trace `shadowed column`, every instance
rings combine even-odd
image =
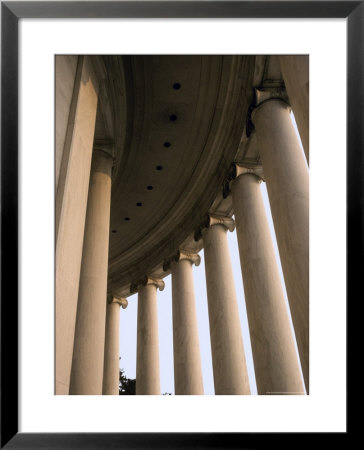
[[[309,55],[280,55],[279,57],[280,65],[288,96],[292,107],[297,125],[308,164],[309,164]]]
[[[55,350],[55,388],[56,394],[67,395],[69,391],[73,350],[81,264],[91,164],[98,98],[99,83],[94,74],[90,57],[79,57],[78,62],[62,158],[62,163],[57,177],[56,210],[56,243],[55,282],[56,296],[55,331],[56,335]]]
[[[209,227],[202,231],[204,246],[205,267],[211,342],[214,378],[215,394],[225,395],[230,394],[250,394],[250,389],[243,344],[235,288],[226,232],[234,230],[234,221],[230,218],[225,217],[209,216]]]
[[[104,359],[103,391],[103,395],[119,395],[119,358],[120,346],[119,342],[120,338],[120,306],[124,309],[128,306],[128,301],[124,298],[119,298],[111,296],[108,296],[108,302],[106,310],[105,342]]]
[[[111,153],[99,149],[95,149],[92,162],[83,251],[76,324],[70,390],[70,394],[102,395],[104,356],[107,284],[109,235],[111,184],[111,174],[113,159]]]
[[[136,379],[136,395],[160,395],[160,372],[159,349],[158,324],[157,291],[157,287],[161,290],[165,289],[163,281],[150,278],[146,278],[142,284],[137,283],[138,297],[137,332],[137,356]],[[131,289],[135,292],[135,287]]]
[[[276,260],[259,184],[260,180],[260,170],[256,171],[242,167],[236,166],[237,177],[232,184],[233,205],[235,216],[245,296],[258,394],[303,394],[304,392],[295,348]]]
[[[288,105],[279,99],[266,99],[260,104],[261,93],[257,92],[258,105],[252,115],[269,198],[284,276],[303,374],[307,393],[309,392],[309,190],[308,169],[290,118],[290,109]]]
[[[180,250],[177,255],[176,260],[172,265],[172,293],[173,327],[174,368],[175,395],[204,395],[198,330],[195,301],[193,273],[192,272],[192,264],[199,265],[200,261],[200,255]]]

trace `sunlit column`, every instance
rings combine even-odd
[[[120,337],[120,306],[124,309],[128,306],[128,301],[124,298],[119,298],[111,296],[108,296],[107,310],[106,315],[105,339],[104,362],[103,389],[103,395],[119,395],[119,361],[120,343],[119,345]]]
[[[59,175],[56,196],[56,246],[55,279],[56,298],[55,329],[56,336],[55,349],[55,384],[56,394],[69,394],[69,389],[73,349],[82,252],[90,173],[98,96],[99,83],[93,71],[92,64],[89,57],[79,57],[71,108]]]
[[[93,156],[91,172],[84,240],[79,292],[71,377],[70,394],[102,395],[104,352],[108,263],[110,210],[111,190],[111,175],[113,160],[112,152],[95,149]]]
[[[289,106],[279,99],[270,98],[257,91],[258,105],[251,115],[254,125],[266,182],[284,276],[303,374],[307,393],[309,390],[309,189],[308,170],[296,134],[289,116],[290,110]]]
[[[199,265],[200,259],[198,254],[180,250],[171,266],[172,274],[172,294],[173,328],[174,368],[175,394],[179,395],[204,395],[198,329],[196,312],[192,264]]]
[[[309,163],[309,55],[280,55],[279,59],[282,73],[288,95],[293,111],[301,139],[304,150],[306,155],[307,163]]]
[[[293,337],[290,327],[289,320],[276,260],[259,184],[262,171],[236,166],[236,177],[232,184],[233,207],[235,216],[246,304],[258,394],[300,394],[304,393]]]
[[[132,288],[132,292],[138,291],[137,339],[137,356],[136,379],[136,395],[160,395],[160,372],[159,349],[158,324],[157,289],[164,290],[164,281],[146,277],[142,282],[137,282]]]
[[[77,97],[76,92],[74,92],[76,77],[77,81],[76,91],[79,87],[79,75],[82,64],[77,64],[84,59],[82,56],[72,55],[55,55],[55,119],[56,123],[55,132],[55,187],[57,192],[58,183],[60,172],[60,167],[62,162],[62,158],[65,145],[66,134],[69,128],[70,123],[69,118],[74,112],[74,108]]]
[[[225,395],[230,394],[250,394],[250,388],[244,350],[232,268],[227,239],[227,230],[233,231],[235,227],[233,219],[226,217],[219,217],[209,215],[208,228],[203,229],[202,233],[204,245],[204,252],[210,331],[214,378],[215,394]]]

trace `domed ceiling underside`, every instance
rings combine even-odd
[[[109,73],[110,93],[118,84],[125,87],[124,107],[114,108],[114,130],[119,134],[115,140],[117,155],[117,165],[113,174],[110,229],[109,272],[108,290],[112,295],[126,296],[131,282],[150,274],[165,262],[203,221],[207,212],[221,190],[223,181],[237,152],[244,128],[248,107],[252,100],[252,83],[255,57],[251,56],[195,56],[146,56],[106,57],[104,62]]]

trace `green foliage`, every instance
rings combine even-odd
[[[124,369],[120,369],[119,378],[119,395],[136,395],[136,380],[134,379],[130,379],[125,376],[125,372]]]
[[[136,395],[136,380],[134,379],[130,379],[125,376],[125,372],[124,369],[120,369],[119,376],[119,395]],[[164,392],[166,393],[161,393],[161,395],[173,395],[170,393]]]

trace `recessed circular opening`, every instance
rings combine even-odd
[[[130,218],[129,217],[125,217],[124,220],[126,221],[130,221]]]
[[[117,230],[113,229],[112,232],[113,233],[117,233]]]
[[[157,167],[156,165],[156,170],[160,171],[164,168],[160,165],[158,165]]]
[[[147,185],[147,190],[152,190],[153,188],[153,186],[149,185],[148,187]]]
[[[179,83],[175,83],[174,82],[173,87],[175,90],[179,90],[181,88],[181,84]]]
[[[177,119],[177,115],[173,114],[172,115],[171,114],[169,118],[170,120],[171,121],[176,121]]]
[[[164,145],[164,147],[169,148],[167,147],[171,147],[171,143],[169,142],[165,142]]]
[[[142,205],[142,203],[141,202],[137,202],[136,205],[136,206],[141,207]]]

